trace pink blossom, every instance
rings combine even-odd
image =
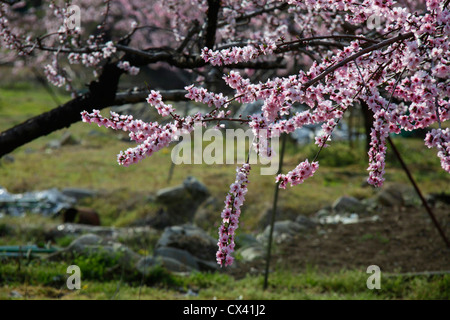
[[[317,170],[319,166],[318,162],[309,163],[308,159],[301,163],[294,169],[286,174],[281,174],[277,176],[276,180],[279,184],[279,187],[285,189],[288,182],[293,186],[303,183],[305,180],[314,175],[315,171]]]
[[[221,214],[222,218],[222,224],[219,229],[219,233],[218,250],[216,254],[216,258],[219,265],[224,266],[228,266],[233,263],[234,259],[231,255],[234,251],[235,244],[234,241],[234,233],[237,228],[240,214],[240,208],[244,201],[245,194],[247,193],[248,177],[251,168],[249,164],[246,163],[236,169],[236,181],[230,185],[230,190],[226,198],[225,207]]]

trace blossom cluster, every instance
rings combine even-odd
[[[245,196],[247,192],[247,186],[249,182],[248,177],[251,168],[250,164],[246,163],[236,169],[236,180],[230,185],[230,189],[225,200],[225,206],[221,214],[222,223],[219,229],[218,252],[217,250],[216,257],[217,263],[222,266],[228,266],[232,264],[234,259],[232,255],[235,248],[235,231],[238,227],[239,223],[239,219],[241,212],[241,207],[245,199]]]
[[[235,64],[243,62],[247,62],[256,58],[263,55],[271,55],[277,47],[274,41],[268,41],[265,43],[258,45],[249,44],[249,45],[242,47],[235,47],[219,50],[214,51],[206,47],[202,51],[201,56],[204,60],[212,65],[216,66],[227,65]]]
[[[204,103],[210,107],[215,106],[216,108],[225,107],[226,109],[228,98],[221,93],[217,94],[209,91],[205,88],[200,88],[192,85],[185,87],[188,93],[184,96],[192,101]]]
[[[128,61],[121,61],[117,64],[118,68],[119,68],[123,70],[129,74],[133,76],[137,75],[138,74],[140,70],[138,67],[133,66],[132,67]]]
[[[169,115],[173,112],[175,111],[172,105],[165,104],[162,100],[162,98],[161,94],[157,91],[151,90],[151,91],[147,99],[147,101],[150,105],[154,106],[159,114],[164,117]]]
[[[433,129],[429,132],[427,134],[425,138],[425,145],[429,148],[435,147],[438,151],[438,157],[440,158],[442,167],[446,172],[450,173],[450,127],[445,129]]]
[[[285,189],[288,183],[292,186],[291,187],[296,185],[301,184],[307,179],[313,176],[319,166],[318,162],[309,162],[307,158],[306,160],[300,163],[297,167],[290,171],[286,174],[279,174],[276,178],[276,182],[279,183],[279,187]]]
[[[60,74],[62,73],[58,70],[58,66],[56,58],[56,56],[52,64],[46,65],[44,68],[44,72],[49,82],[58,87],[62,87],[66,82],[66,81],[65,77]]]
[[[174,122],[162,125],[157,122],[152,122],[148,123],[141,120],[135,120],[132,116],[120,115],[111,111],[111,118],[105,118],[101,115],[99,110],[93,110],[92,114],[85,111],[82,112],[82,121],[88,123],[96,123],[97,125],[118,130],[128,131],[130,139],[138,143],[138,146],[119,152],[117,159],[118,163],[126,167],[154,154],[156,152],[167,146],[173,141],[182,133],[187,133],[192,131],[194,122],[198,120],[196,117],[187,117],[181,122],[176,123]]]

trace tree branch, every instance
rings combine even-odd
[[[414,36],[414,33],[410,32],[409,33],[401,34],[397,36],[378,43],[372,46],[366,48],[356,53],[336,64],[330,67],[323,72],[318,76],[311,80],[307,82],[303,85],[303,89],[306,89],[311,86],[323,79],[329,74],[348,63],[363,55],[373,51],[389,45],[406,39]]]
[[[123,92],[117,93],[112,100],[110,93],[108,98],[98,92],[93,94],[90,92],[74,99],[56,108],[32,118],[5,131],[0,134],[0,158],[21,146],[33,140],[51,133],[55,131],[69,126],[82,120],[80,113],[85,110],[90,112],[94,109],[100,110],[108,107],[134,103],[145,102],[149,93],[146,91],[139,92]],[[185,97],[187,90],[161,90],[161,94],[164,101],[184,101],[188,99]]]
[[[214,46],[215,42],[216,28],[217,30],[218,15],[220,7],[220,0],[208,0],[207,22],[205,38],[205,46],[212,49]]]

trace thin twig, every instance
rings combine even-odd
[[[407,176],[414,188],[421,200],[427,212],[439,233],[448,248],[450,248],[450,243],[431,209],[414,179],[410,171],[406,165],[403,159],[392,140],[388,135],[387,139],[389,142],[403,169],[407,175]]]
[[[274,193],[273,205],[272,210],[271,218],[269,235],[267,253],[265,271],[264,278],[264,282],[263,289],[266,290],[268,286],[268,276],[271,257],[271,253],[273,233],[274,226],[277,207],[278,199],[279,187],[281,180],[276,183]],[[284,133],[282,137],[282,147],[280,156],[279,161],[279,165],[277,175],[281,174],[283,161],[285,150],[286,142],[286,138],[287,134]]]

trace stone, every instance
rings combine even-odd
[[[7,154],[5,155],[0,159],[6,163],[13,163],[15,162],[15,158],[11,155],[9,154]]]
[[[83,235],[72,241],[70,245],[68,246],[69,250],[78,251],[82,251],[85,246],[89,246],[100,245],[103,241],[103,240],[100,236],[93,234],[88,233]]]
[[[197,258],[208,261],[215,261],[215,255],[217,251],[217,240],[208,235],[204,230],[189,224],[172,226],[166,228],[156,244],[155,248],[157,249],[161,247],[171,247],[185,250]]]
[[[78,237],[81,235],[90,233],[98,236],[106,240],[116,242],[119,238],[123,239],[141,237],[139,238],[151,236],[158,235],[158,231],[152,228],[147,226],[135,227],[127,227],[121,228],[102,226],[93,226],[80,224],[66,223],[65,224],[61,224],[56,227],[48,232],[49,237],[53,238],[53,239],[61,237],[69,236]]]
[[[209,195],[209,192],[206,186],[195,178],[196,177],[189,176],[183,181],[183,185],[186,190],[188,190],[192,197],[194,201],[199,201],[203,202]]]
[[[168,220],[167,225],[174,225],[186,223],[192,223],[197,209],[209,196],[209,192],[206,186],[193,177],[189,177],[184,180],[182,184],[177,186],[162,189],[157,192],[155,199],[155,203],[160,204],[163,210],[161,217]]]
[[[261,246],[252,246],[250,247],[244,248],[238,251],[243,261],[248,262],[256,261],[257,260],[264,259],[266,253],[263,247]]]
[[[216,226],[218,229],[220,222],[220,213],[223,209],[223,201],[218,201],[215,197],[210,197],[200,205],[197,209],[193,219],[193,224],[203,229],[208,229],[212,226]]]
[[[170,218],[168,214],[163,208],[159,208],[156,212],[152,212],[152,213],[143,218],[139,218],[135,220],[129,224],[130,227],[143,226],[148,226],[155,229],[159,230],[163,230],[167,227],[173,225],[173,219]]]
[[[72,135],[69,131],[66,131],[62,136],[59,141],[61,146],[71,145],[75,145],[79,143]]]
[[[53,139],[54,140],[50,140],[46,145],[47,148],[54,149],[59,149],[61,146],[61,144],[59,140]]]
[[[121,243],[106,241],[97,235],[91,234],[84,234],[76,239],[66,248],[48,256],[47,259],[52,260],[63,260],[67,258],[71,259],[75,256],[80,255],[88,257],[95,256],[100,256],[104,259],[109,259],[116,262],[120,265],[125,267],[129,267],[137,261],[140,257],[140,255],[136,253]]]
[[[181,263],[188,266],[193,269],[199,270],[199,266],[197,262],[195,257],[191,254],[188,251],[176,248],[168,247],[160,247],[155,250],[154,255],[156,257],[165,257],[170,258],[176,260]]]
[[[315,213],[314,217],[318,220],[322,219],[332,214],[332,210],[331,207],[324,207]]]
[[[377,194],[374,198],[379,205],[389,207],[415,206],[420,205],[421,203],[420,199],[412,186],[396,183],[391,183],[385,185]]]
[[[156,257],[148,256],[142,258],[135,264],[135,268],[143,275],[148,276],[152,272],[152,268],[157,267],[155,266],[160,266],[164,268],[169,271],[176,272],[188,272],[192,271],[192,268],[174,259],[167,257],[160,257],[162,256]]]
[[[303,215],[300,215],[296,217],[295,222],[303,226],[308,229],[312,229],[316,227],[317,225],[317,223],[311,219]]]
[[[404,195],[406,192],[407,186],[400,184],[394,183],[396,184],[387,184],[379,191],[375,197],[376,202],[380,205],[386,207],[401,207],[405,205],[405,200]]]
[[[201,259],[198,259],[197,262],[201,271],[216,271],[220,270],[220,268],[216,261],[209,261]]]
[[[376,199],[377,203],[383,206],[390,207],[400,207],[404,205],[402,196],[400,192],[395,190],[389,191],[387,191],[383,190],[385,191],[381,191],[376,195]]]
[[[15,290],[12,290],[9,295],[9,297],[14,298],[21,298],[24,296],[21,293]]]
[[[87,225],[72,223],[65,223],[58,225],[55,229],[51,231],[53,237],[58,238],[56,237],[73,236],[78,236],[89,233],[94,234],[101,237],[108,238],[112,239],[117,237],[119,230],[118,228],[102,226],[95,226]]]
[[[97,195],[97,192],[89,189],[77,188],[65,188],[61,190],[62,193],[67,196],[75,199],[78,201],[82,199],[87,198],[93,197]]]
[[[259,244],[259,243],[255,236],[254,236],[250,234],[242,233],[237,233],[235,237],[235,241],[236,247],[240,248],[244,248],[253,246]]]
[[[46,146],[51,149],[58,149],[62,147],[62,146],[75,145],[79,143],[72,135],[70,132],[67,131],[63,133],[63,135],[58,139],[54,139],[48,142]]]
[[[274,224],[273,235],[272,235],[274,243],[279,243],[284,242],[289,239],[302,232],[308,230],[308,228],[300,224],[290,220],[285,220],[281,221],[276,221]],[[270,234],[270,226],[267,226],[265,230],[261,233],[257,235],[256,239],[264,244],[268,243],[269,238]]]
[[[339,198],[333,203],[332,208],[335,213],[355,213],[362,214],[366,213],[366,207],[357,199],[353,197],[348,196],[344,196]]]

